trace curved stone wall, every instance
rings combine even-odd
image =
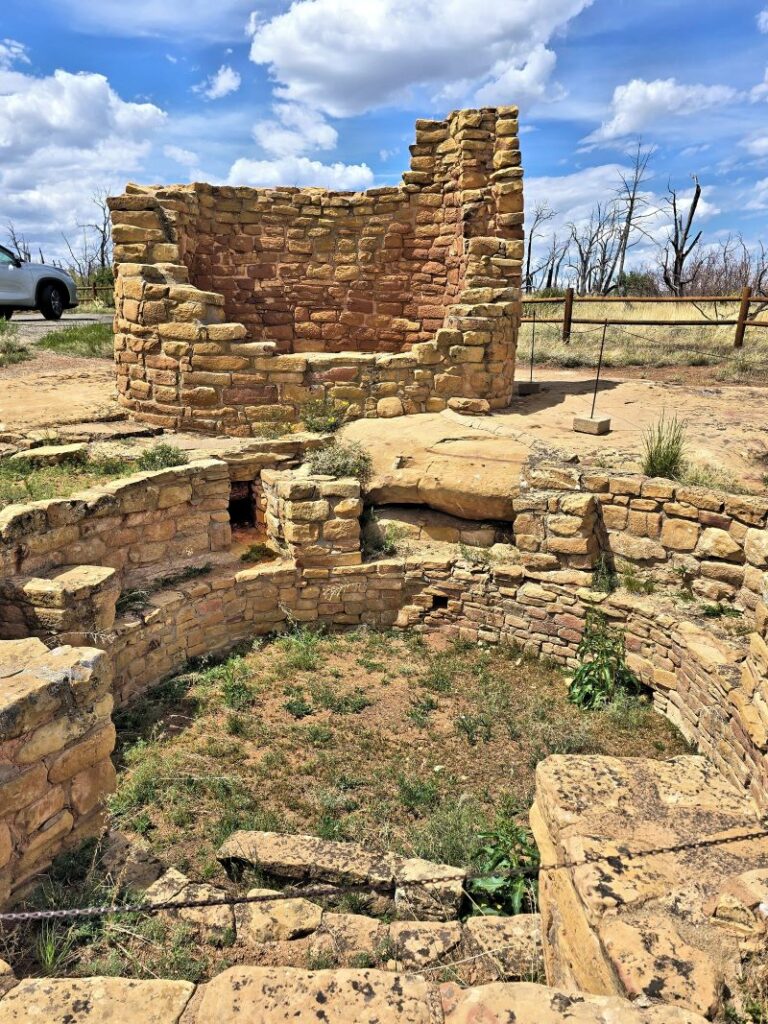
[[[143,188],[130,185],[125,195],[111,199],[116,268],[115,348],[120,402],[140,418],[160,425],[243,436],[258,434],[264,422],[297,422],[304,401],[323,396],[349,404],[348,416],[391,416],[452,408],[480,412],[510,404],[520,309],[523,203],[516,107],[453,112],[444,122],[418,122],[410,169],[400,187],[357,193],[333,193],[318,189],[251,189],[200,185]]]

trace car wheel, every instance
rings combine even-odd
[[[64,312],[67,300],[62,287],[55,284],[48,284],[42,290],[39,303],[39,310],[47,320],[59,320]]]
[[[10,320],[13,314],[13,310],[6,308],[0,308],[0,320]]]

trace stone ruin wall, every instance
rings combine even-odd
[[[110,717],[112,701],[123,706],[198,655],[224,652],[238,642],[284,629],[291,621],[331,626],[412,627],[485,643],[512,642],[561,664],[573,665],[588,609],[597,606],[626,631],[629,664],[653,690],[655,704],[755,807],[768,806],[768,499],[726,495],[657,480],[560,465],[528,466],[507,523],[515,541],[502,561],[474,565],[457,555],[412,555],[362,562],[358,481],[296,475],[288,466],[302,460],[298,441],[258,442],[246,459],[227,464],[213,459],[111,483],[68,498],[11,507],[0,513],[0,620],[4,737],[0,752],[0,895],[22,891],[27,879],[60,849],[100,825],[92,798],[96,786],[108,793],[115,779],[104,763],[115,739]],[[715,636],[715,627],[686,621],[685,605],[619,592],[607,596],[592,589],[597,559],[617,556],[672,583],[682,568],[703,600],[736,600],[745,610],[746,635]],[[255,487],[269,540],[283,557],[278,561],[244,567],[229,554],[230,475]],[[170,550],[179,565],[211,565],[207,574],[159,590],[141,613],[115,611],[119,593],[152,578]],[[72,746],[88,754],[71,758],[72,775],[64,779],[53,767]],[[73,689],[72,679],[92,675],[93,659],[102,659],[98,686]],[[72,661],[65,682],[50,667],[62,656]],[[152,530],[171,522],[174,533],[158,541]],[[15,644],[38,645],[24,650],[22,673]]]
[[[305,401],[324,396],[349,404],[348,416],[390,416],[453,408],[474,413],[507,406],[511,399],[519,318],[523,233],[523,198],[516,107],[453,112],[445,121],[418,121],[410,165],[401,186],[353,194],[291,188],[261,189],[207,186],[129,187],[125,195],[111,200],[116,267],[115,351],[120,402],[136,416],[157,425],[246,436],[258,434],[264,423],[298,422]]]

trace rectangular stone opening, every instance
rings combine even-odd
[[[257,508],[252,483],[245,481],[235,481],[230,484],[230,497],[228,506],[230,522],[233,529],[255,528],[257,524]]]

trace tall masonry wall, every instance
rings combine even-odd
[[[116,268],[115,352],[120,402],[138,417],[158,425],[247,436],[260,433],[265,422],[298,422],[304,402],[324,396],[347,403],[349,418],[399,415],[453,408],[474,413],[505,407],[511,400],[519,316],[523,234],[523,198],[516,107],[456,111],[443,121],[418,121],[410,168],[400,186],[353,194],[294,188],[260,189],[210,186],[128,187],[125,195],[111,199]]]

